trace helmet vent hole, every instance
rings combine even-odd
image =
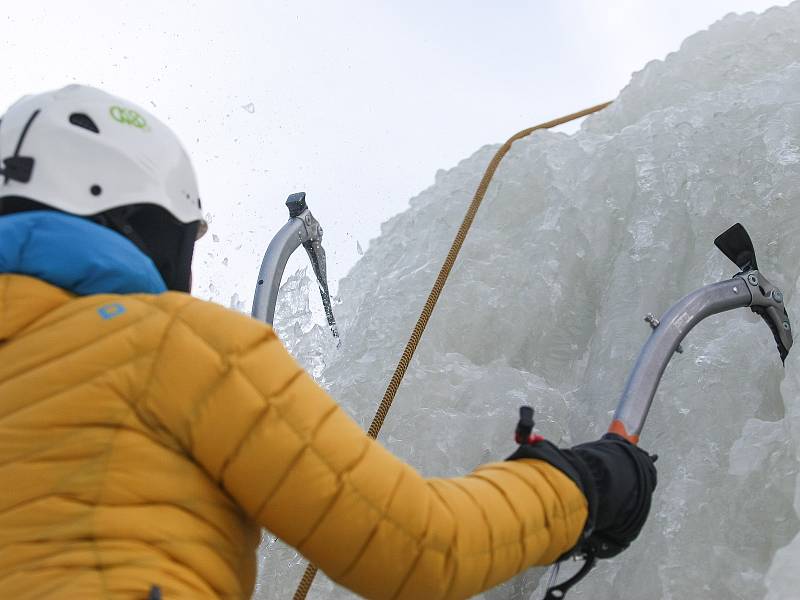
[[[83,113],[72,113],[69,118],[69,122],[75,125],[91,131],[95,133],[99,133],[99,129],[93,120],[87,115]]]
[[[96,184],[92,185],[90,189],[90,193],[94,196],[99,196],[102,192],[102,187]]]

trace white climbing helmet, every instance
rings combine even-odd
[[[208,230],[202,214],[196,177],[188,156],[175,134],[165,125],[145,110],[125,100],[88,86],[70,85],[59,90],[23,97],[10,107],[0,122],[0,200],[7,197],[25,198],[74,215],[90,216],[120,207],[146,204],[160,206],[182,224],[197,223],[197,239]]]

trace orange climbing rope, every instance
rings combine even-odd
[[[373,439],[377,437],[420,340],[448,277],[491,181],[500,163],[515,142],[540,129],[548,129],[586,116],[606,108],[612,102],[606,102],[572,114],[537,125],[521,131],[508,139],[496,153],[490,162],[476,191],[440,271],[413,330],[369,428],[367,435]],[[309,563],[294,595],[292,600],[304,600],[316,575],[317,567]]]

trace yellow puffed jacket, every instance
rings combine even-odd
[[[289,356],[269,326],[182,293],[77,295],[35,276],[7,272],[0,251],[0,316],[0,599],[146,599],[153,584],[159,586],[164,599],[247,599],[253,591],[261,526],[270,530],[318,564],[333,580],[369,598],[465,598],[495,585],[534,564],[548,564],[575,544],[587,517],[586,499],[569,478],[543,461],[527,460],[486,464],[465,477],[427,480],[368,437]]]

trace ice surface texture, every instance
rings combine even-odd
[[[612,107],[586,121],[576,135],[543,132],[516,143],[500,167],[382,431],[380,441],[428,476],[451,476],[510,454],[518,405],[534,404],[539,429],[554,442],[567,445],[596,438],[605,431],[630,369],[650,330],[641,318],[650,311],[658,315],[692,289],[733,276],[736,269],[713,245],[713,238],[739,220],[751,232],[762,271],[785,292],[790,314],[799,325],[800,223],[800,2],[759,15],[732,15],[685,41],[679,51],[638,71]],[[800,350],[796,347],[783,370],[769,329],[745,309],[708,318],[689,335],[667,369],[642,436],[642,446],[659,454],[659,483],[650,520],[631,550],[603,564],[570,594],[573,599],[800,598],[800,498],[796,486],[800,432]],[[290,280],[294,305],[277,314],[276,323],[296,312],[303,324],[281,327],[283,338],[359,422],[367,426],[487,163],[497,147],[491,145],[436,177],[435,185],[413,198],[407,211],[390,219],[340,286],[336,311],[343,343],[337,352],[324,329],[310,327],[299,278]],[[288,598],[303,570],[293,552],[269,540],[258,598]],[[529,599],[543,571],[537,568],[483,597]],[[320,576],[312,589],[311,598],[350,597]],[[312,284],[311,302],[319,302]]]

